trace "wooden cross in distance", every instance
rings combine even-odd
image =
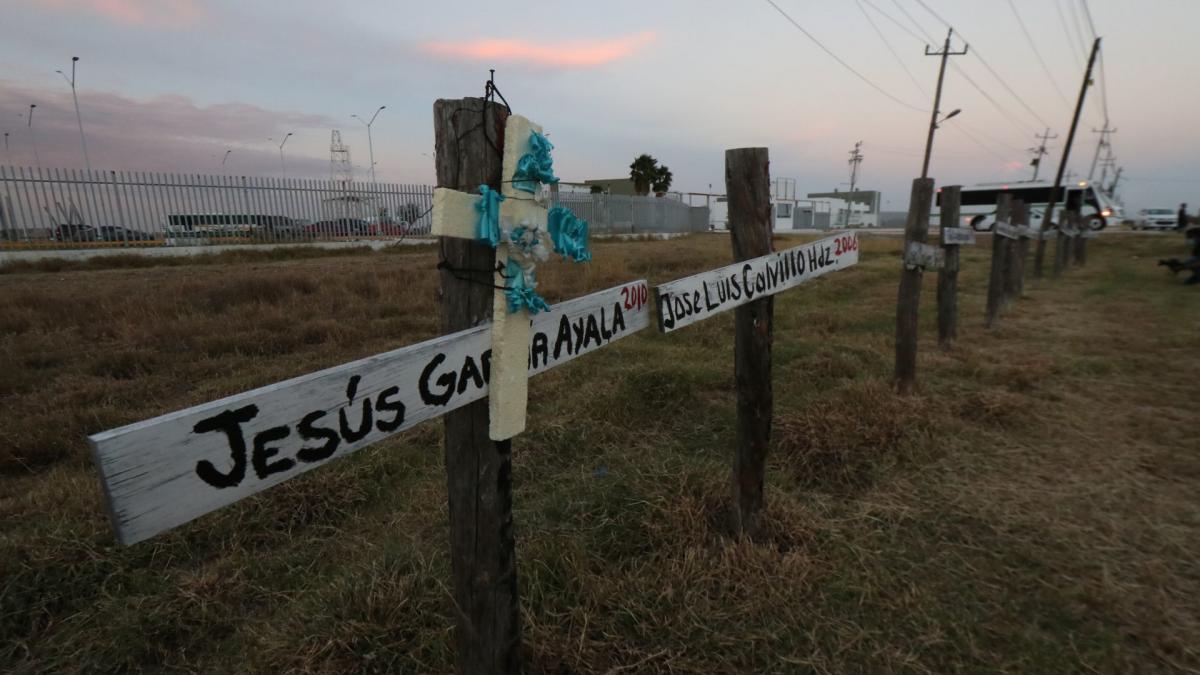
[[[528,399],[527,382],[528,351],[531,318],[528,309],[522,307],[510,315],[505,290],[507,280],[503,273],[509,258],[509,245],[502,242],[496,249],[497,269],[494,273],[494,295],[489,388],[489,437],[496,441],[508,439],[524,431]],[[529,193],[520,191],[513,180],[521,157],[531,152],[533,131],[541,135],[542,127],[515,113],[507,118],[503,156],[501,195],[506,199],[499,204],[500,229],[509,231],[520,226],[545,232],[548,211],[545,205],[537,203]],[[476,205],[482,196],[438,187],[433,194],[432,235],[478,239]]]

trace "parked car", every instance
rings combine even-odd
[[[1137,230],[1152,229],[1176,229],[1178,217],[1176,212],[1170,209],[1153,208],[1139,210],[1139,216],[1134,222],[1133,229]]]
[[[373,236],[406,236],[409,232],[409,223],[400,221],[389,218],[381,218],[370,223],[370,234]]]
[[[371,228],[365,220],[353,218],[337,218],[313,223],[305,228],[307,233],[319,236],[369,236]]]
[[[99,235],[94,227],[82,224],[74,224],[64,223],[57,226],[53,232],[53,239],[62,242],[90,242],[99,240]]]
[[[117,226],[99,226],[99,239],[106,242],[141,241],[152,241],[155,239],[154,235],[143,231]]]

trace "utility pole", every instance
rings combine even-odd
[[[854,192],[856,188],[858,168],[864,158],[861,152],[862,141],[860,139],[856,144],[850,154],[849,164],[851,168],[850,185],[850,191]]]
[[[1115,173],[1113,180],[1106,190],[1106,193],[1110,199],[1115,199],[1115,193],[1123,171],[1123,167],[1118,167]]]
[[[1041,142],[1037,148],[1031,148],[1030,151],[1034,154],[1034,158],[1031,163],[1034,168],[1034,173],[1032,181],[1036,181],[1039,173],[1042,158],[1048,154],[1046,146],[1048,140],[1058,139],[1058,135],[1050,135],[1048,127],[1042,135],[1035,135]]]
[[[927,177],[931,154],[933,138],[939,123],[938,117],[943,83],[948,57],[954,55],[965,55],[970,47],[964,44],[964,49],[960,52],[950,52],[950,43],[953,29],[949,28],[942,52],[931,51],[927,44],[924,55],[931,56],[941,56],[939,74],[925,152],[921,178]],[[955,110],[944,118],[949,119],[960,111]]]
[[[1100,136],[1088,176],[1089,183],[1093,180],[1095,171],[1103,148],[1110,147],[1109,136],[1118,131],[1116,128],[1109,128],[1107,119],[1105,121],[1104,127],[1099,130],[1092,128],[1093,133],[1098,133]]]
[[[856,190],[858,169],[863,160],[863,156],[861,152],[862,141],[861,140],[856,143],[854,148],[850,153],[850,157],[849,164],[851,168],[850,185],[844,227],[849,227],[850,221],[850,215],[853,203],[853,194]]]
[[[1070,153],[1088,88],[1091,83],[1091,77],[1102,39],[1098,36],[1094,41],[1085,73],[1081,86],[1073,118],[1058,169],[1054,185],[1052,189],[1047,207],[1042,220],[1043,230],[1053,217],[1053,211],[1057,203],[1058,192],[1061,188]],[[1036,252],[1034,276],[1042,277],[1046,243],[1044,237],[1039,236]]]

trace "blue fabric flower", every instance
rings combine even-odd
[[[592,255],[589,249],[587,221],[579,219],[568,208],[561,206],[556,206],[549,210],[547,217],[548,231],[552,239],[554,252],[578,262],[586,262],[591,260]]]
[[[526,192],[533,193],[537,191],[538,183],[551,184],[556,184],[560,180],[553,175],[553,162],[550,152],[554,146],[540,133],[532,131],[530,141],[531,152],[525,154],[519,158],[513,178],[514,188]]]
[[[494,249],[498,246],[501,240],[499,221],[500,203],[505,200],[504,196],[498,192],[492,190],[486,185],[480,185],[479,189],[481,197],[475,204],[475,210],[480,214],[478,219],[476,235],[477,239],[487,241]]]
[[[531,315],[535,315],[541,311],[547,311],[551,308],[542,297],[537,294],[533,287],[532,280],[527,278],[525,272],[516,261],[509,259],[506,266],[505,274],[507,278],[506,288],[507,308],[509,315],[518,312],[522,306],[526,307]]]

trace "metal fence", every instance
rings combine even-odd
[[[708,207],[692,207],[674,198],[663,197],[596,194],[577,192],[560,192],[554,200],[556,204],[566,206],[580,218],[588,221],[590,232],[600,234],[630,234],[698,232],[708,230]]]
[[[0,245],[10,248],[32,247],[196,245],[226,243],[388,238],[428,234],[433,190],[429,186],[212,175],[45,169],[0,166]]]
[[[0,166],[0,248],[57,248],[103,246],[185,246],[240,243],[389,238],[429,235],[432,186],[212,175],[48,169]],[[690,206],[674,199],[555,191],[551,198],[590,223],[590,230],[597,234],[683,233],[708,230],[708,208]]]

